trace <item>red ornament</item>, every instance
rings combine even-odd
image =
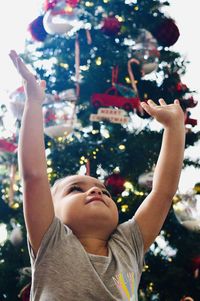
[[[168,47],[174,45],[178,39],[180,35],[179,29],[178,28],[174,21],[174,20],[166,18],[167,19],[162,20],[162,21],[157,27],[152,30],[152,33],[157,40],[160,45],[165,47],[166,46]]]
[[[30,295],[31,285],[30,283],[24,287],[21,291],[19,295],[20,299],[23,301],[30,301]]]
[[[56,120],[56,116],[55,112],[51,109],[47,109],[45,113],[45,123],[46,125],[50,124],[50,123],[55,121]]]
[[[66,1],[68,5],[72,7],[76,7],[79,1],[80,0],[68,0]]]
[[[44,10],[46,11],[50,9],[53,9],[57,3],[59,1],[55,0],[46,0],[44,4]]]
[[[188,91],[188,89],[187,85],[183,84],[181,81],[177,83],[176,86],[176,91],[179,92],[184,92]]]
[[[193,258],[192,261],[192,269],[194,276],[194,278],[198,278],[200,274],[200,256],[197,256]]]
[[[105,186],[110,190],[112,195],[115,196],[116,196],[122,193],[124,190],[125,189],[124,184],[126,180],[119,174],[115,173],[107,177],[107,179],[105,181]]]
[[[193,127],[197,125],[197,120],[196,119],[190,118],[190,114],[192,114],[188,111],[186,111],[185,114],[185,124],[191,125]]]
[[[57,3],[61,2],[61,0],[46,0],[44,4],[44,8],[45,12],[51,9],[52,10],[57,4]],[[68,5],[73,8],[76,7],[79,1],[80,0],[67,0],[63,1],[64,2]]]
[[[13,143],[15,142],[10,142],[4,139],[0,139],[0,151],[5,152],[12,153],[16,153],[17,149],[17,144]]]
[[[183,99],[184,105],[185,103],[186,108],[191,108],[195,107],[198,103],[198,101],[196,100],[194,100],[193,96],[190,97],[186,99]]]
[[[105,19],[104,17],[102,29],[103,33],[109,36],[112,36],[118,34],[121,28],[121,24],[116,17],[106,17]]]
[[[133,94],[134,90],[128,89],[124,86],[119,84],[114,84],[116,85],[109,88],[103,93],[94,93],[91,97],[91,102],[93,106],[97,109],[100,107],[108,107],[112,106],[116,107],[121,108],[127,111],[132,111],[135,109],[139,109],[140,105],[140,98]],[[119,90],[129,93],[130,97],[126,97],[121,94],[120,94]],[[131,90],[130,92],[128,91]]]
[[[46,39],[47,33],[44,28],[43,23],[43,16],[39,16],[30,23],[28,29],[31,34],[32,38],[37,41],[43,42]]]

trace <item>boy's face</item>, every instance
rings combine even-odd
[[[59,183],[56,191],[53,195],[55,212],[56,216],[60,218],[64,224],[68,225],[76,235],[87,235],[96,234],[100,236],[103,235],[108,237],[114,230],[117,226],[118,222],[118,213],[117,206],[104,186],[98,179],[88,176],[75,175],[73,176],[67,177]]]

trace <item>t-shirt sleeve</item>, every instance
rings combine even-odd
[[[52,222],[47,231],[43,237],[41,244],[37,253],[35,257],[34,253],[29,240],[29,237],[27,237],[28,243],[28,249],[31,261],[32,266],[33,265],[37,263],[38,264],[40,260],[45,254],[48,248],[52,250],[58,246],[61,239],[62,240],[68,234],[72,231],[66,226],[56,217],[55,216]]]
[[[142,270],[144,263],[144,243],[141,231],[140,230],[139,226],[135,218],[133,216],[133,218],[123,223],[118,226],[118,232],[122,235],[125,242],[126,243],[130,246],[134,253],[140,270]]]

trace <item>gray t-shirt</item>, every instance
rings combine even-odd
[[[62,224],[58,218],[54,218],[52,223],[44,237],[36,257],[35,258],[29,244],[29,251],[31,260],[32,272],[32,278],[31,301],[115,301],[138,301],[137,292],[143,266],[144,253],[142,236],[138,226],[134,218],[122,224],[120,224],[110,238],[108,244],[109,251],[108,256],[100,256],[87,253],[77,238],[73,233],[70,228]]]

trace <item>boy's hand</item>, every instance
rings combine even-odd
[[[34,75],[30,72],[17,53],[13,50],[12,49],[9,55],[14,65],[19,73],[23,79],[26,97],[28,102],[33,102],[37,103],[42,104],[43,101],[45,97],[45,93],[46,83],[45,81],[40,81],[40,83],[38,83]]]
[[[143,102],[142,101],[141,105],[146,112],[153,117],[165,127],[170,127],[174,125],[175,124],[180,123],[184,124],[184,114],[179,102],[180,101],[176,99],[173,104],[171,104],[167,105],[164,99],[159,99],[159,101],[160,105],[155,104],[152,100],[148,100],[147,103]]]

